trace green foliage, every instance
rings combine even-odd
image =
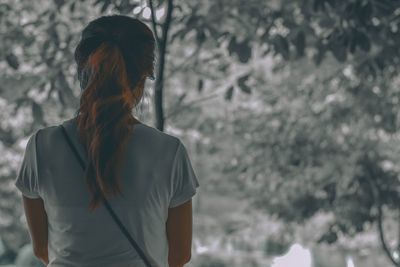
[[[213,159],[213,174],[218,171],[231,177],[225,184],[235,184],[254,202],[254,206],[287,222],[295,221],[304,224],[318,212],[332,213],[334,218],[317,241],[335,243],[342,234],[353,236],[365,230],[368,224],[377,222],[376,201],[371,198],[371,179],[381,196],[381,204],[388,212],[395,213],[399,199],[398,161],[398,105],[400,96],[396,77],[399,73],[399,26],[398,13],[400,1],[353,0],[349,1],[317,0],[295,1],[284,0],[264,1],[223,0],[217,1],[180,1],[176,0],[168,43],[168,72],[165,76],[182,88],[198,89],[170,93],[172,114],[178,114],[181,108],[186,108],[185,119],[174,120],[171,114],[171,124],[187,127],[197,125],[202,137],[211,137],[213,147],[205,145],[208,160]],[[3,117],[15,117],[21,124],[4,123],[0,129],[1,139],[5,151],[12,155],[19,153],[16,143],[37,128],[50,124],[72,114],[77,106],[80,92],[73,63],[73,48],[77,43],[80,31],[86,22],[92,18],[108,12],[131,14],[140,7],[135,14],[140,17],[146,11],[139,1],[120,1],[100,0],[86,1],[42,0],[37,2],[8,0],[0,4],[0,27],[3,41],[0,45],[1,97],[7,102],[1,105]],[[206,95],[211,89],[213,94],[222,91],[221,99],[208,105],[204,104],[204,109],[194,107],[188,99]],[[5,203],[15,203],[17,196],[6,191],[7,186],[1,186],[0,193],[6,199]],[[6,161],[2,166],[10,176],[4,176],[0,182],[6,184],[14,175]],[[272,59],[275,72],[267,73],[264,59]],[[323,81],[315,80],[316,73],[320,70],[329,76]],[[0,213],[16,216],[5,204],[0,207]],[[156,9],[161,9],[165,1],[155,1]],[[13,224],[10,220],[9,225],[0,227],[8,233]],[[224,266],[222,261],[215,260],[214,265]]]
[[[232,36],[228,46],[229,55],[231,56],[234,54],[236,54],[238,58],[241,63],[247,63],[251,57],[251,53],[252,49],[249,43],[249,40],[247,39],[241,41],[237,41],[236,36]]]
[[[355,95],[351,89],[327,85],[324,92],[316,84],[312,84],[310,89],[279,86],[279,91],[270,89],[268,97],[271,100],[264,112],[259,113],[257,118],[250,114],[238,111],[235,122],[235,135],[243,140],[242,151],[248,151],[237,155],[237,164],[229,170],[237,179],[238,187],[249,189],[247,196],[253,199],[256,207],[269,213],[274,214],[286,222],[294,222],[305,224],[318,212],[332,213],[335,219],[327,224],[325,233],[315,240],[319,242],[336,243],[343,234],[353,236],[366,230],[366,225],[378,223],[377,206],[382,204],[388,212],[397,212],[399,200],[399,169],[395,167],[398,163],[398,139],[390,134],[396,134],[398,130],[396,124],[397,112],[389,103],[386,107],[383,103],[392,101],[384,94],[396,94],[396,87],[387,82],[376,98],[372,91],[379,92],[376,88],[367,88],[360,86],[359,94]],[[373,196],[374,187],[379,191],[380,203]],[[385,233],[389,240],[395,241],[395,236]],[[382,120],[375,120],[377,112]],[[259,125],[261,117],[266,124]],[[344,80],[341,85],[346,85],[348,81]]]
[[[329,61],[329,52],[338,63],[338,69],[330,74],[321,84],[317,81],[304,87],[301,80],[292,79],[290,89],[282,88],[284,83],[279,84],[279,90],[268,89],[266,93],[260,92],[254,97],[263,97],[259,105],[267,107],[265,112],[258,111],[257,116],[235,106],[234,127],[234,137],[244,141],[235,161],[227,162],[224,170],[238,177],[237,181],[238,187],[250,189],[247,196],[253,198],[256,206],[289,222],[293,221],[305,223],[319,211],[334,213],[335,219],[318,241],[336,242],[341,234],[353,236],[365,230],[365,225],[378,222],[376,199],[372,198],[372,187],[377,187],[382,205],[394,213],[399,208],[392,205],[399,202],[399,169],[385,167],[389,163],[396,166],[398,153],[394,146],[399,146],[395,136],[398,132],[398,94],[396,77],[399,73],[399,56],[398,12],[400,3],[396,1],[314,1],[275,1],[258,4],[255,13],[245,12],[255,5],[251,0],[241,9],[239,21],[253,31],[237,30],[236,34],[243,40],[250,38],[251,42],[260,44],[264,51],[263,55],[279,56],[283,61],[281,72],[286,68],[293,74],[308,68],[313,71],[313,66],[305,65],[303,57],[313,59],[318,66]],[[229,55],[235,54],[236,38],[229,36],[229,16],[219,16],[224,18],[228,34],[222,36],[228,40]],[[235,86],[230,84],[225,92],[225,99],[231,102]],[[260,78],[257,84],[267,84],[269,80]],[[258,38],[251,37],[255,32],[260,33]],[[286,67],[290,60],[293,66]],[[302,61],[295,65],[295,59]],[[296,66],[303,69],[297,72]],[[220,12],[229,12],[219,8]],[[387,142],[393,143],[391,148]]]

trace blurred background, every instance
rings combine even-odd
[[[399,99],[400,95],[399,54],[400,1],[390,0],[159,0],[148,1],[128,0],[0,0],[0,9],[0,179],[0,266],[43,266],[33,255],[20,195],[13,184],[28,138],[36,129],[57,124],[72,117],[78,106],[80,90],[73,55],[81,31],[88,21],[105,14],[122,14],[140,18],[157,33],[157,79],[146,83],[145,98],[133,112],[145,123],[181,138],[188,150],[201,186],[193,199],[193,249],[191,262],[186,266],[203,267],[247,266],[294,267],[400,267],[400,164]]]

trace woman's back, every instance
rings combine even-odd
[[[49,267],[62,266],[101,266],[130,267],[145,266],[140,257],[119,229],[103,205],[91,213],[88,207],[90,196],[83,176],[84,172],[63,137],[59,126],[51,126],[40,130],[31,136],[26,153],[37,157],[29,161],[37,165],[37,181],[31,182],[22,171],[19,175],[16,185],[23,189],[37,185],[37,192],[44,201],[49,225]],[[169,208],[177,207],[191,199],[199,185],[185,148],[179,139],[144,124],[135,124],[127,145],[126,151],[122,158],[121,184],[123,195],[109,198],[109,203],[132,236],[155,266],[168,266],[168,243],[166,229]],[[82,158],[87,159],[86,154],[79,142],[75,119],[70,119],[63,124]],[[36,153],[29,153],[28,149],[34,151],[36,147]]]

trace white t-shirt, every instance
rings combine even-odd
[[[35,132],[28,141],[22,162],[14,185],[28,198],[43,198],[49,226],[48,236],[49,267],[140,267],[146,265],[120,230],[103,204],[93,212],[89,212],[90,195],[83,177],[84,172],[78,160],[65,139],[60,126],[49,126]],[[175,207],[191,199],[195,194],[199,184],[184,145],[178,138],[160,131],[145,124],[135,124],[122,162],[121,185],[123,196],[112,197],[107,200],[123,224],[154,266],[168,267],[168,245],[165,226],[168,214],[168,208]],[[78,134],[75,118],[62,122],[74,144],[86,164],[87,158],[83,147],[78,141]]]

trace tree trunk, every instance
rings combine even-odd
[[[155,122],[157,130],[163,131],[165,121],[164,117],[163,102],[164,78],[164,74],[166,58],[166,52],[168,36],[169,26],[170,28],[173,6],[173,0],[168,0],[167,5],[166,17],[164,23],[161,24],[162,29],[162,33],[161,37],[158,36],[157,27],[158,23],[156,22],[154,6],[153,5],[153,1],[149,0],[149,4],[151,11],[151,17],[153,29],[155,36],[157,44],[158,59],[159,59],[156,69],[154,101],[155,113]]]
[[[154,91],[155,89],[154,96],[155,117],[156,128],[160,130],[161,131],[163,131],[164,127],[164,121],[163,100],[163,72],[164,70],[163,65],[159,64],[157,67],[156,77],[155,86]]]

